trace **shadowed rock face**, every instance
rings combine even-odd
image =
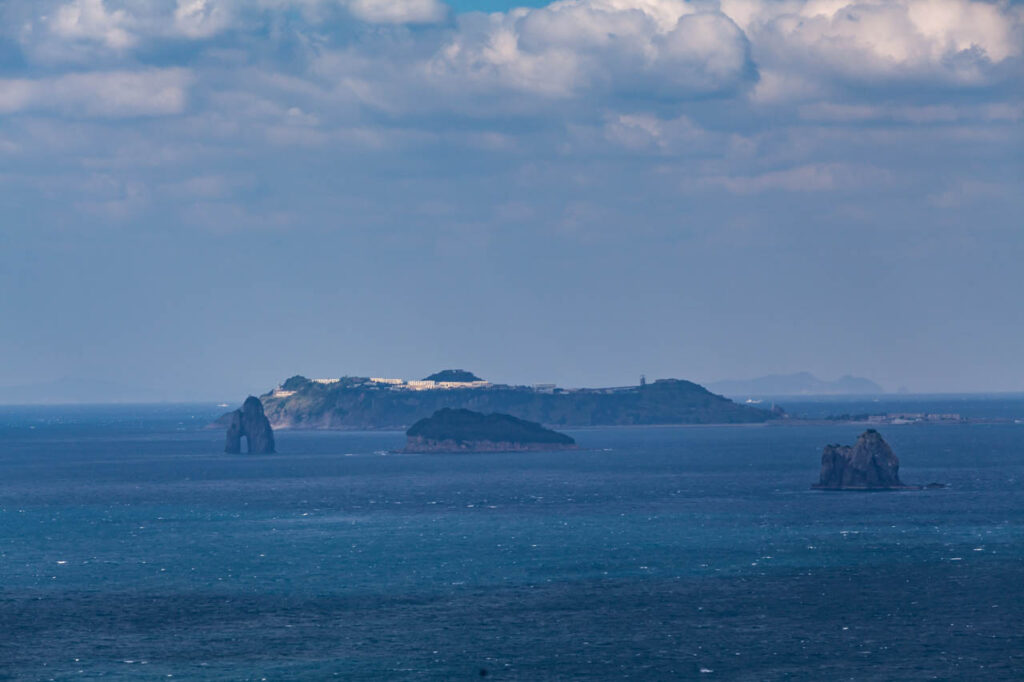
[[[854,446],[829,445],[825,447],[822,456],[822,465],[819,483],[813,487],[825,489],[887,489],[907,487],[900,480],[898,475],[899,461],[890,447],[876,430],[869,429],[859,437]]]
[[[463,409],[446,409],[436,411],[432,417],[420,420],[407,431],[408,438],[405,452],[490,452],[576,449],[575,441],[570,437],[543,427],[539,424],[503,414],[485,414]]]
[[[242,408],[232,413],[227,430],[225,452],[235,454],[241,453],[241,440],[243,436],[247,439],[248,452],[254,454],[267,454],[276,452],[272,428],[268,419],[265,415],[262,403],[258,398],[251,396],[245,400]]]

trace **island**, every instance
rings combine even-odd
[[[247,452],[251,454],[271,454],[275,452],[275,444],[273,432],[269,419],[265,416],[263,404],[259,399],[250,395],[244,402],[242,408],[230,413],[227,427],[225,452],[231,454],[240,454],[242,437],[246,440]]]
[[[813,488],[827,490],[891,490],[920,489],[920,486],[909,486],[902,483],[899,477],[899,460],[879,432],[873,429],[869,429],[860,436],[852,447],[835,444],[825,446],[821,459],[821,469],[819,481]],[[939,487],[937,483],[928,487]]]
[[[570,437],[546,428],[536,423],[499,413],[485,414],[464,409],[443,408],[434,413],[431,417],[420,420],[407,431],[407,443],[402,452],[409,453],[496,452],[523,451],[546,451],[576,449],[576,442]]]
[[[297,374],[260,397],[274,429],[387,429],[402,430],[443,408],[465,409],[486,413],[496,412],[555,427],[624,426],[702,424],[753,424],[788,418],[780,408],[769,410],[754,406],[738,404],[695,383],[679,379],[662,379],[637,385],[601,388],[564,388],[551,384],[515,385],[492,383],[466,370],[444,370],[421,380],[379,377],[308,378]]]

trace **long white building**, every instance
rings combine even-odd
[[[457,382],[452,382],[446,381],[442,382],[423,380],[416,380],[408,381],[401,379],[377,377],[371,377],[370,381],[374,383],[383,384],[397,389],[401,389],[417,391],[432,390],[444,390],[477,389],[489,387],[491,383],[487,381]]]

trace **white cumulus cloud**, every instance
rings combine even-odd
[[[75,40],[82,39],[101,43],[109,48],[120,50],[133,46],[136,42],[136,38],[129,30],[130,18],[126,10],[108,10],[103,0],[74,0],[59,7],[47,22],[50,29],[55,35],[62,38]]]
[[[552,97],[568,97],[588,91],[676,97],[730,90],[738,86],[749,73],[748,46],[742,31],[726,16],[717,12],[696,12],[690,4],[671,0],[563,0],[539,9],[518,9],[502,14],[468,16],[460,20],[458,29],[430,64],[430,74],[454,86],[494,91],[506,89]]]
[[[800,2],[780,1],[722,0],[722,7],[744,30],[753,44],[754,58],[767,76],[758,95],[763,99],[782,99],[799,93],[808,79],[829,80],[837,77],[866,84],[915,80],[980,85],[990,78],[993,66],[1021,56],[1024,37],[1021,11],[1004,2],[987,2],[980,0],[890,0],[883,2],[867,0],[808,0]]]
[[[228,8],[223,4],[218,3],[213,0],[177,0],[177,6],[174,13],[174,26],[179,33],[190,38],[206,38],[217,34],[229,26],[231,18],[231,14]]]

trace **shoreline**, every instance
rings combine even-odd
[[[576,431],[587,431],[617,429],[645,429],[718,428],[724,427],[737,428],[765,428],[819,426],[832,426],[939,427],[966,425],[1021,425],[1019,421],[1012,418],[967,418],[959,421],[896,423],[864,420],[848,421],[821,419],[788,419],[754,423],[708,423],[692,424],[688,423],[666,424],[580,425],[542,424],[547,428]],[[379,433],[389,432],[404,433],[410,426],[364,427],[334,427],[316,426],[308,427],[271,424],[274,431],[305,432],[356,432]],[[214,423],[204,428],[214,429],[223,427],[219,424]]]

